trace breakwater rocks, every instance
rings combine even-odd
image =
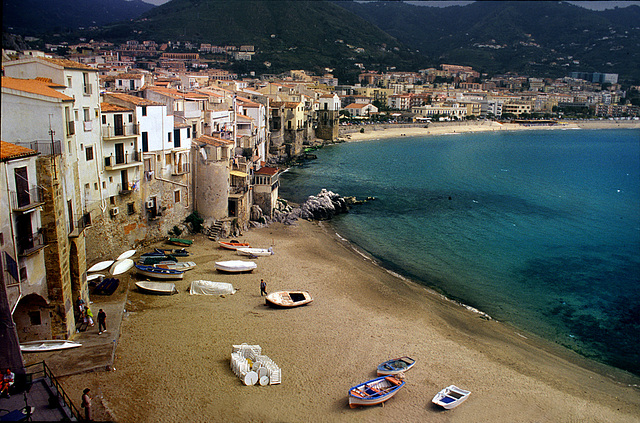
[[[318,195],[309,197],[303,204],[298,207],[293,207],[283,200],[279,199],[273,214],[273,218],[270,219],[263,215],[261,209],[257,206],[253,207],[251,213],[251,224],[254,226],[264,226],[273,221],[288,224],[293,224],[297,219],[316,220],[328,220],[338,214],[347,213],[351,205],[361,204],[376,199],[373,197],[369,197],[365,200],[358,200],[354,197],[343,197],[338,194],[323,188]]]

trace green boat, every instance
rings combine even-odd
[[[168,242],[174,245],[182,246],[183,247],[187,247],[191,245],[192,245],[193,241],[191,240],[182,239],[176,238],[168,238]]]

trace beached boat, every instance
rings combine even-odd
[[[243,247],[236,249],[236,253],[239,255],[254,257],[268,256],[274,254],[272,247],[267,249],[261,248],[255,248]]]
[[[232,284],[228,283],[208,281],[204,280],[196,280],[191,283],[190,290],[190,295],[215,295],[234,294],[236,291]]]
[[[185,257],[189,256],[189,252],[184,248],[176,249],[165,249],[155,248],[155,252],[159,254],[170,256],[179,257]]]
[[[358,406],[366,406],[382,404],[393,396],[405,385],[405,381],[393,376],[382,376],[350,388],[348,393],[349,399],[349,405],[352,409]]]
[[[134,260],[127,258],[117,261],[111,266],[110,273],[115,276],[126,272],[132,268],[134,264]]]
[[[45,352],[54,351],[79,347],[83,344],[74,341],[64,340],[42,340],[40,341],[31,341],[25,342],[20,344],[20,348],[22,352]]]
[[[219,241],[220,247],[226,249],[232,250],[236,250],[239,248],[249,248],[251,244],[247,243],[242,243],[236,240],[225,242],[227,241]]]
[[[87,282],[89,286],[95,286],[104,280],[104,274],[99,274],[95,273],[93,274],[87,275]]]
[[[168,295],[177,294],[178,292],[174,283],[158,282],[142,281],[135,284],[140,291],[145,293],[157,295]]]
[[[415,360],[407,356],[403,356],[398,358],[392,359],[380,364],[377,368],[377,372],[378,376],[387,375],[393,375],[405,372],[413,367],[415,363]]]
[[[183,247],[187,247],[191,245],[192,245],[193,241],[191,240],[182,239],[178,238],[170,238],[172,237],[168,238],[167,242],[171,244]]]
[[[308,304],[313,301],[312,297],[308,292],[304,291],[279,291],[270,293],[266,297],[266,304],[275,307],[280,307],[287,308],[300,306]]]
[[[130,250],[128,250],[124,252],[119,256],[116,258],[116,262],[117,261],[129,258],[136,254],[136,250],[134,249]]]
[[[165,269],[153,266],[147,266],[143,265],[135,264],[135,268],[137,269],[137,273],[141,275],[156,279],[183,279],[185,273],[182,271],[170,269]]]
[[[436,394],[432,400],[433,403],[442,407],[446,409],[451,409],[456,407],[466,400],[470,394],[470,391],[459,388],[454,385],[450,385],[442,390]]]
[[[113,294],[118,287],[120,282],[118,278],[106,278],[96,286],[92,292],[92,294],[99,295],[109,295]]]
[[[87,272],[97,272],[105,270],[111,266],[114,262],[114,260],[106,260],[108,261],[104,261],[97,263],[88,269]]]
[[[183,271],[187,271],[192,269],[196,267],[196,263],[192,261],[187,262],[161,262],[153,265],[157,267],[165,269],[170,269]]]
[[[177,262],[177,258],[172,256],[160,255],[149,255],[147,256],[141,256],[139,260],[138,259],[138,264],[144,265],[148,266],[161,263],[164,264],[171,262],[173,263]]]
[[[253,271],[257,267],[256,263],[249,261],[235,260],[227,261],[215,262],[215,266],[218,271],[234,273],[249,272]]]

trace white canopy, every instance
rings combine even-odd
[[[190,295],[215,295],[230,294],[234,294],[236,291],[230,283],[217,282],[202,280],[196,280],[191,283],[190,290]]]

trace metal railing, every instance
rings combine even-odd
[[[140,134],[139,124],[135,123],[128,124],[124,124],[117,127],[110,124],[101,126],[103,138],[127,137]]]
[[[54,141],[48,140],[35,140],[37,141],[19,142],[14,142],[14,144],[31,149],[40,153],[43,155],[61,155],[61,140],[55,140]]]
[[[113,167],[119,165],[123,165],[131,163],[141,163],[141,153],[138,151],[133,151],[133,152],[126,154],[105,157],[105,167]]]
[[[74,404],[70,397],[64,390],[62,386],[45,362],[44,360],[40,363],[35,363],[25,367],[28,377],[32,381],[41,378],[45,380],[58,398],[62,403],[63,407],[61,407],[65,413],[69,412],[71,420],[74,418],[78,421],[82,421],[83,417],[81,413]],[[31,368],[36,368],[35,370],[30,372]],[[41,365],[42,369],[36,369]]]
[[[43,233],[38,232],[22,237],[19,235],[17,239],[18,255],[21,256],[27,256],[45,247],[45,239]]]
[[[179,175],[186,174],[190,172],[190,163],[184,163],[179,165],[175,165],[173,171],[172,175]]]
[[[35,186],[30,189],[26,191],[22,192],[11,191],[11,208],[14,210],[27,210],[36,207],[44,202],[43,195],[43,191],[42,187]]]

